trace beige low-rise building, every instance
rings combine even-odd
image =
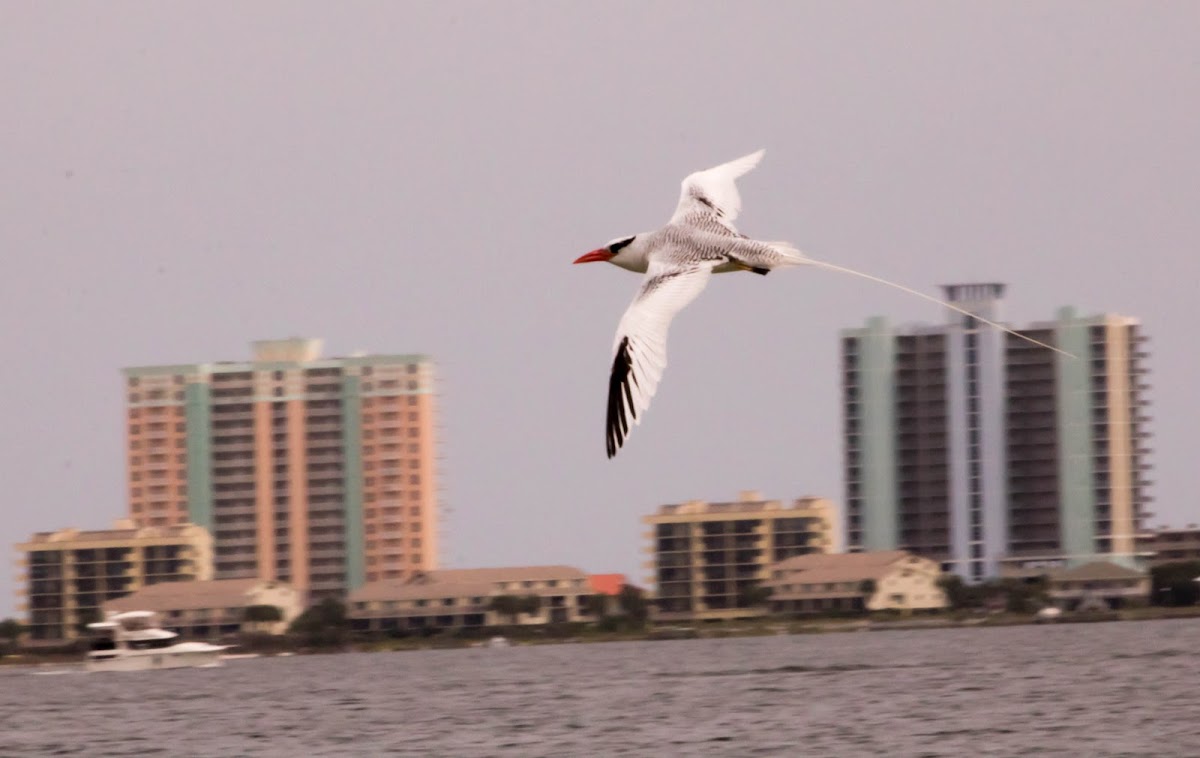
[[[72,528],[34,534],[28,541],[16,546],[22,554],[18,579],[18,610],[23,612],[29,640],[34,644],[66,641],[79,637],[86,623],[99,619],[103,603],[152,585],[210,579],[213,571],[213,544],[209,532],[197,524],[137,527],[130,520],[117,520],[112,529],[87,531]]]
[[[1200,526],[1191,523],[1185,527],[1161,527],[1138,536],[1137,542],[1139,553],[1147,559],[1150,566],[1157,566],[1167,563],[1189,561],[1200,561]]]
[[[183,637],[195,639],[209,639],[246,632],[282,633],[303,610],[303,598],[297,590],[285,583],[254,579],[234,579],[190,582],[183,584],[149,586],[122,598],[104,603],[105,612],[119,612],[145,610],[157,613],[164,628],[177,632]],[[272,606],[278,609],[280,618],[274,621],[265,621],[247,618],[247,609],[256,606]]]
[[[1046,571],[1048,596],[1055,605],[1064,610],[1093,610],[1116,609],[1127,605],[1143,603],[1149,599],[1151,581],[1147,573],[1108,562],[1098,561],[1071,568]]]
[[[904,612],[938,610],[947,607],[948,601],[938,582],[943,573],[936,562],[901,550],[854,553],[801,555],[776,563],[771,570],[771,579],[765,586],[772,590],[768,605],[772,612],[798,614],[843,611],[897,611]]]
[[[645,549],[655,557],[645,565],[655,572],[649,579],[656,584],[656,621],[720,620],[762,615],[763,609],[756,596],[759,586],[769,578],[769,566],[792,556],[839,550],[835,505],[825,497],[803,497],[790,502],[764,499],[760,492],[745,490],[735,502],[692,501],[661,506],[655,514],[642,518],[653,529],[644,535],[652,543]]]
[[[593,593],[587,573],[569,566],[527,567],[434,570],[418,574],[410,579],[369,582],[349,595],[348,612],[354,630],[363,632],[382,631],[417,631],[427,629],[481,628],[495,625],[565,623],[589,620],[588,599]],[[536,597],[536,609],[505,613],[500,607],[507,601],[496,598],[525,598]]]

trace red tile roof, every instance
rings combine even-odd
[[[622,587],[627,583],[625,575],[621,574],[594,574],[589,576],[589,582],[593,591],[599,594],[618,595]]]

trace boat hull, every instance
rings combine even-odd
[[[211,650],[199,651],[171,652],[168,650],[133,652],[111,657],[89,657],[85,663],[85,669],[90,672],[111,671],[134,671],[202,667],[217,667],[223,665],[219,654],[226,648],[215,647]]]

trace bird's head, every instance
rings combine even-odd
[[[637,237],[633,235],[619,238],[609,242],[603,247],[590,252],[573,261],[576,264],[592,262],[605,261],[620,265],[624,262],[624,258],[629,257],[633,251],[628,249]]]

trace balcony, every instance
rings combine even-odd
[[[342,457],[341,446],[335,451],[329,447],[325,447],[322,451],[311,453],[306,457],[308,464],[337,463],[342,463]]]
[[[310,496],[333,495],[340,495],[344,494],[344,487],[340,479],[336,482],[314,482],[310,481],[308,484],[308,493]]]
[[[224,442],[219,438],[214,438],[212,445],[213,450],[223,453],[231,453],[252,454],[255,448],[253,442],[244,441],[228,442]]]

